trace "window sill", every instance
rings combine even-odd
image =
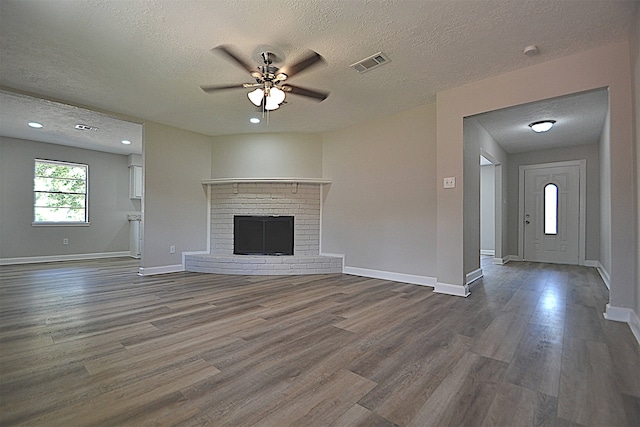
[[[90,226],[90,222],[32,222],[32,226],[37,227],[52,227],[50,226],[57,227],[63,226],[72,227],[86,227]]]

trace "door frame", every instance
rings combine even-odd
[[[554,167],[575,166],[579,166],[579,218],[578,253],[579,251],[578,265],[585,265],[586,247],[585,243],[586,237],[586,159],[546,163],[539,164],[523,165],[519,165],[519,207],[518,248],[518,257],[520,261],[524,261],[524,203],[525,199],[524,188],[524,178],[526,170]]]

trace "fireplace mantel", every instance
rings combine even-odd
[[[203,185],[231,184],[246,183],[288,183],[311,184],[328,184],[332,183],[332,180],[317,178],[279,178],[229,178],[207,179],[201,181]]]

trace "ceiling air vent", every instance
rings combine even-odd
[[[80,130],[98,131],[98,128],[91,126],[83,124],[77,124],[76,126],[75,124],[75,129]]]
[[[391,62],[389,58],[381,52],[375,54],[349,66],[354,69],[359,73],[363,73],[372,69],[376,68],[389,62]]]

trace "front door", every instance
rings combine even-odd
[[[524,260],[529,261],[568,264],[579,264],[580,244],[580,164],[569,165],[555,166],[536,166],[524,167]]]

